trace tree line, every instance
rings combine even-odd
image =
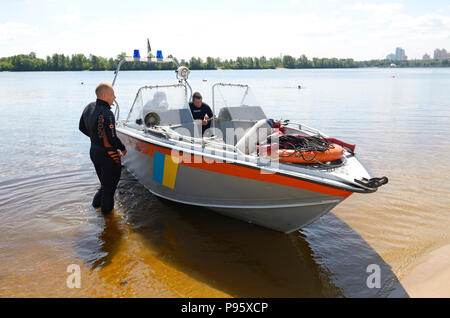
[[[357,61],[350,59],[324,58],[315,58],[309,59],[304,55],[297,58],[285,54],[282,58],[276,57],[269,58],[263,57],[238,57],[235,59],[227,59],[223,60],[219,58],[208,57],[204,60],[198,57],[193,57],[187,61],[183,59],[179,60],[175,59],[180,64],[188,67],[192,70],[236,69],[273,69],[277,68],[300,69],[333,68],[389,67],[394,63],[399,67],[450,67],[450,60],[419,60],[393,61],[385,59],[381,60]],[[115,70],[118,63],[126,54],[122,53],[115,58],[108,58],[92,55],[87,57],[83,54],[75,54],[70,56],[62,54],[54,54],[45,58],[47,59],[38,58],[33,51],[29,54],[24,54],[0,58],[0,71],[83,71],[87,70],[92,71]],[[127,63],[122,66],[122,70],[173,70],[175,66],[170,63]]]

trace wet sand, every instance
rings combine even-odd
[[[433,297],[441,297],[450,298],[450,244],[434,250],[420,257],[410,271],[401,281],[402,287],[406,290],[410,297],[424,298]]]

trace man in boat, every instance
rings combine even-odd
[[[194,120],[201,120],[202,122],[202,136],[208,128],[210,128],[211,122],[212,117],[213,119],[213,114],[210,107],[205,103],[202,102],[202,96],[199,92],[195,92],[193,95],[192,102],[189,103],[190,109]]]
[[[105,214],[109,213],[114,207],[114,194],[121,175],[121,161],[120,157],[125,155],[127,151],[123,144],[116,134],[114,113],[110,109],[115,99],[114,90],[110,83],[100,83],[95,90],[97,100],[87,105],[84,110],[80,119],[79,126],[80,131],[90,138],[91,142],[90,152],[90,156],[101,184],[100,188],[95,195],[92,204],[95,209],[101,207],[101,211]]]

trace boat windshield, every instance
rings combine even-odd
[[[185,84],[178,84],[176,85],[144,86],[139,89],[126,121],[126,126],[133,126],[136,128],[141,128],[159,125],[162,126],[182,125],[186,123],[192,123],[193,119],[188,104],[188,94]]]
[[[215,115],[218,116],[223,108],[249,107],[260,106],[260,104],[257,100],[251,89],[248,85],[236,84],[232,84],[218,83],[213,86],[213,106]]]

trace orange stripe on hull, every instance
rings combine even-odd
[[[302,189],[334,196],[338,196],[346,198],[350,196],[352,192],[323,185],[286,176],[274,174],[263,174],[259,169],[251,168],[224,162],[215,162],[211,163],[212,159],[205,159],[198,156],[191,155],[190,160],[186,160],[186,154],[182,155],[178,155],[181,160],[179,164],[213,172],[249,179],[278,184]],[[178,152],[174,152],[170,149],[151,144],[119,132],[118,132],[122,141],[130,147],[140,152],[153,157],[154,155],[154,150],[168,155],[177,156]]]

